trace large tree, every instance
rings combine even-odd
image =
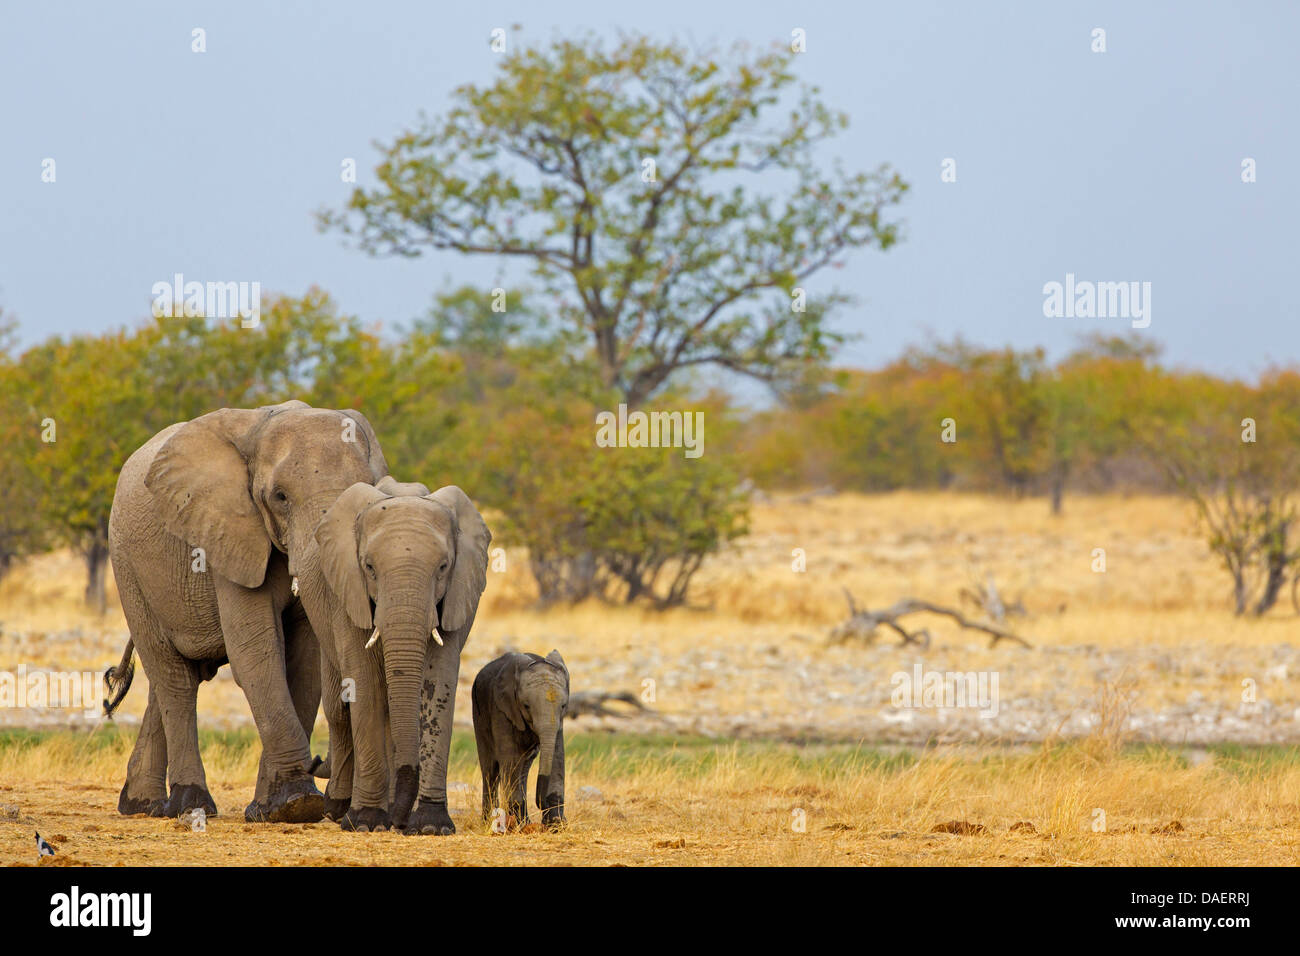
[[[775,384],[810,362],[823,360],[838,338],[826,325],[827,312],[848,299],[834,292],[800,301],[795,289],[858,246],[890,247],[899,229],[886,215],[908,187],[888,168],[850,174],[818,166],[817,147],[848,123],[821,102],[818,89],[796,82],[793,52],[699,56],[682,45],[630,36],[608,49],[592,37],[508,55],[491,86],[461,86],[447,115],[422,121],[387,145],[375,188],[354,190],[346,211],[320,214],[322,226],[342,229],[371,254],[415,256],[431,248],[525,260],[560,305],[560,316],[587,339],[605,384],[635,406],[656,393],[678,369],[713,364]]]

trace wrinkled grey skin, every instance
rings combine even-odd
[[[324,515],[314,535],[319,549],[305,555],[303,564],[324,587],[302,583],[300,595],[320,638],[323,699],[331,736],[325,811],[345,829],[372,831],[393,827],[415,834],[450,834],[456,832],[447,810],[446,775],[461,652],[468,637],[485,583],[491,533],[468,497],[455,485],[430,493],[423,484],[401,484],[388,478],[373,487],[362,482],[346,490]],[[365,648],[377,629],[379,636],[370,649]],[[443,642],[440,646],[430,635],[436,629]]]
[[[506,812],[521,826],[528,823],[526,784],[532,761],[540,756],[535,798],[542,815],[543,826],[558,827],[564,823],[565,783],[563,721],[569,694],[569,674],[560,653],[554,649],[544,658],[534,654],[509,653],[487,664],[476,677],[472,689],[473,720],[483,784],[483,818],[491,817],[502,780],[506,787]]]
[[[309,739],[320,700],[320,667],[316,636],[290,585],[302,552],[315,546],[313,532],[327,508],[353,483],[383,479],[388,469],[371,426],[359,412],[315,409],[297,401],[254,409],[223,409],[165,429],[129,457],[119,476],[109,524],[110,555],[131,637],[121,665],[107,673],[109,713],[130,686],[132,644],[150,679],[149,700],[119,799],[119,812],[175,816],[197,806],[215,814],[198,750],[196,688],[228,660],[253,714],[263,748],[254,801],[244,811],[249,822],[314,822],[323,816],[323,798],[309,776]]]

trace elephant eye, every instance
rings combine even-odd
[[[365,567],[368,573],[373,577],[377,574],[372,563],[368,559],[365,563]]]
[[[438,573],[442,574],[446,572],[448,567],[448,562],[444,561],[440,565],[438,569]]]
[[[287,495],[281,490],[275,490],[274,495],[277,501],[283,502],[287,501]]]

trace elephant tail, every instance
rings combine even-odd
[[[107,669],[104,674],[104,681],[106,696],[103,701],[104,716],[111,719],[114,712],[124,698],[132,683],[135,667],[133,639],[129,639],[127,643],[122,657],[118,664]]]

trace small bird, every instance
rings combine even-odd
[[[38,853],[38,857],[53,856],[55,852],[54,848],[41,837],[39,832],[35,832],[35,840]]]

